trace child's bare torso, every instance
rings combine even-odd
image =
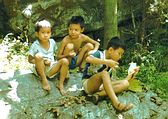
[[[76,39],[71,39],[68,35],[68,42],[66,43],[72,43],[74,46],[74,50],[77,54],[78,53],[80,49],[84,42],[84,40],[83,36],[80,36],[80,37]]]

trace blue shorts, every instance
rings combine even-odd
[[[70,69],[75,69],[77,67],[76,64],[78,56],[77,54],[76,56],[72,57],[71,62],[69,66]]]

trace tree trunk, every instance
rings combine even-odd
[[[145,29],[146,23],[145,25],[147,18],[146,14],[147,10],[148,7],[146,2],[145,4],[145,0],[142,0],[142,20],[139,27],[137,35],[138,39],[137,37],[139,43],[143,45],[146,45],[145,38]]]
[[[110,40],[113,36],[117,36],[118,32],[118,27],[117,12],[117,0],[105,0],[104,3],[104,36],[103,47],[105,48],[107,46],[108,40]]]

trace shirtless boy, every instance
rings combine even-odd
[[[77,66],[82,67],[82,63],[84,62],[85,57],[89,55],[92,52],[97,51],[99,47],[99,43],[98,42],[83,34],[82,34],[84,30],[84,21],[83,17],[79,16],[73,16],[70,20],[68,24],[68,35],[64,37],[64,38],[61,43],[61,45],[58,51],[58,55],[57,58],[59,59],[64,58],[68,58],[70,64],[69,68],[72,69],[76,68]]]

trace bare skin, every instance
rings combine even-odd
[[[78,57],[76,65],[78,66],[82,64],[83,60],[86,56],[87,55],[88,55],[90,51],[95,50],[97,50],[99,47],[99,43],[96,41],[95,41],[89,37],[81,33],[85,30],[82,28],[81,28],[79,24],[71,24],[68,29],[69,33],[69,35],[64,38],[61,43],[61,45],[59,49],[57,58],[59,59],[61,58],[65,58],[65,57],[69,59],[70,62],[71,60],[71,58],[77,54],[78,54]]]
[[[66,58],[62,58],[64,59],[60,59],[57,63],[56,62],[50,70],[47,75],[48,77],[52,77],[54,75],[58,72],[60,71],[60,76],[59,81],[60,79],[59,85],[57,87],[62,95],[65,95],[66,92],[64,90],[64,81],[66,78],[68,71],[68,65],[69,63],[67,59]],[[50,61],[43,60],[43,58],[39,55],[41,54],[36,54],[34,59],[37,72],[39,75],[42,82],[42,88],[45,90],[49,91],[51,89],[47,79],[46,76],[45,71],[45,67],[49,65],[50,65]]]
[[[131,80],[131,75],[126,78],[125,80],[111,81],[109,74],[107,71],[103,71],[99,73],[94,75],[88,79],[87,84],[87,88],[88,86],[87,90],[91,93],[89,94],[95,94],[101,96],[108,96],[110,99],[113,105],[117,110],[122,111],[126,111],[133,107],[133,103],[132,105],[131,103],[126,105],[120,102],[117,97],[116,94],[117,93],[119,93],[127,89],[129,85],[129,82],[127,81]],[[100,86],[103,85],[103,89],[100,90]]]
[[[29,63],[35,64],[35,65],[37,72],[39,75],[42,82],[42,88],[45,90],[49,91],[51,89],[46,77],[45,72],[45,67],[46,65],[50,65],[50,61],[49,64],[47,60],[46,63],[48,64],[45,64],[44,60],[40,54],[38,52],[34,57],[30,55],[29,54],[28,59]],[[46,50],[48,50],[50,46],[49,39],[51,35],[51,28],[49,27],[43,27],[45,28],[40,28],[39,32],[35,32],[36,36],[39,38],[39,42],[41,46],[42,47]]]
[[[48,71],[46,71],[47,66],[48,68],[51,67],[51,60],[44,58],[40,52],[38,52],[33,56],[29,55],[28,58],[29,63],[35,64],[35,66],[37,73],[39,76],[42,84],[42,88],[45,90],[50,91],[51,89],[50,85],[49,84],[46,76],[50,77],[54,76],[57,72],[61,72],[60,73],[59,81],[60,79],[59,86],[59,90],[62,95],[66,94],[65,93],[64,88],[64,81],[66,78],[68,71],[68,67],[69,63],[68,59],[64,58],[61,59],[54,64],[53,64],[51,69]],[[44,50],[48,51],[49,47],[50,49],[50,44],[49,40],[51,35],[51,28],[49,27],[41,27],[37,33],[36,31],[36,35],[38,38],[38,42],[39,40],[40,45]],[[54,50],[53,53],[54,55]]]
[[[62,95],[65,95],[66,93],[66,91],[64,89],[64,82],[66,78],[68,71],[68,67],[69,63],[67,59],[65,58],[60,59],[57,63],[56,62],[50,71],[48,72],[47,76],[50,77],[52,76],[59,71],[60,71],[60,75],[59,79],[60,81],[59,80],[59,85],[56,86],[59,90]]]
[[[138,67],[134,70],[136,71],[132,74],[130,74],[123,80],[115,80],[115,78],[112,82],[111,80],[111,84],[115,93],[118,94],[116,93],[120,93],[125,90],[129,87],[129,81],[135,79],[135,77],[139,70],[139,67]],[[103,88],[99,90],[99,92],[94,93],[97,94],[100,96],[107,96],[107,94],[105,90],[103,89],[105,88]]]
[[[133,104],[124,104],[119,101],[116,95],[116,93],[118,93],[122,92],[122,91],[127,89],[129,85],[129,80],[132,80],[135,76],[139,70],[139,68],[137,68],[134,73],[135,74],[129,74],[126,78],[125,80],[113,81],[112,82],[109,74],[106,70],[106,69],[101,72],[98,73],[93,75],[88,79],[87,80],[87,90],[89,93],[94,95],[95,94],[101,96],[108,96],[110,99],[113,105],[117,110],[122,111],[126,111],[132,108],[133,106]],[[106,59],[101,59],[90,56],[89,55],[86,59],[87,62],[94,64],[103,64],[107,66],[113,68],[111,69],[115,69],[116,65],[118,65],[117,61],[121,58],[121,56],[124,52],[125,51],[121,48],[116,49],[110,48],[109,49],[105,51],[105,53]],[[103,88],[101,90],[100,88],[102,84],[103,86]]]

